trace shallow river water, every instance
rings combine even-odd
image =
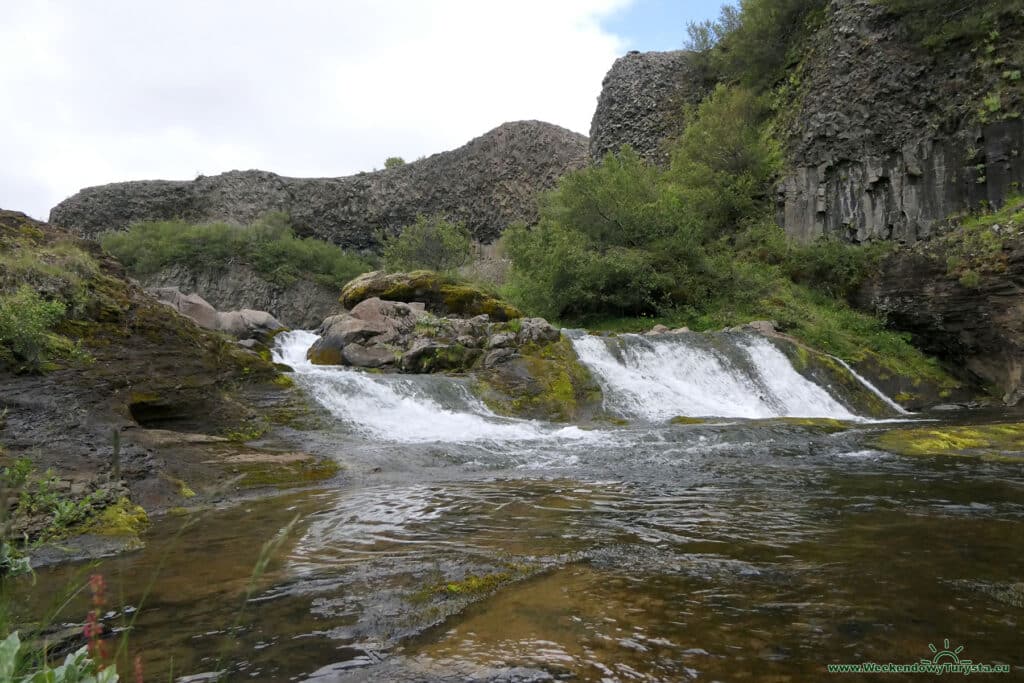
[[[103,561],[97,569],[66,566],[40,573],[21,599],[33,611],[84,572],[101,571],[108,580],[113,626],[134,619],[126,649],[143,656],[147,679],[162,680],[220,670],[230,680],[400,681],[533,680],[624,681],[827,681],[829,663],[911,664],[961,646],[959,660],[1010,666],[1011,673],[981,679],[1024,680],[1024,469],[1020,464],[895,456],[866,446],[873,434],[896,425],[860,420],[839,434],[765,418],[796,414],[855,418],[781,369],[767,350],[745,347],[752,364],[745,377],[702,377],[695,388],[693,369],[649,370],[666,362],[651,345],[616,357],[622,369],[604,368],[601,383],[629,424],[586,429],[494,417],[455,379],[387,376],[305,366],[298,356],[311,338],[298,336],[278,352],[297,369],[296,379],[332,416],[331,426],[310,445],[345,464],[344,477],[334,486],[156,522],[144,550]],[[665,422],[679,411],[672,401],[699,401],[730,417],[690,426]],[[289,532],[263,574],[250,582],[263,543],[285,528]],[[957,413],[956,421],[988,420],[992,415]],[[879,674],[843,674],[842,680],[879,680]],[[591,348],[592,368],[613,361]],[[88,609],[82,595],[66,611]],[[636,383],[650,383],[649,403]]]

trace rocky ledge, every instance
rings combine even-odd
[[[297,233],[317,237],[350,249],[374,249],[381,230],[393,233],[414,222],[417,214],[439,214],[466,223],[477,240],[491,243],[507,225],[517,221],[534,222],[537,216],[537,195],[554,186],[560,176],[587,164],[587,137],[538,120],[505,123],[459,148],[394,168],[344,177],[308,179],[290,178],[259,170],[232,171],[215,176],[201,176],[192,181],[139,181],[118,183],[84,189],[52,209],[49,221],[81,235],[92,236],[106,230],[121,230],[138,221],[180,219],[196,222],[225,221],[247,224],[272,211],[287,212]]]

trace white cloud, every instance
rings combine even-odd
[[[344,175],[381,166],[388,155],[413,158],[456,147],[505,121],[539,118],[586,134],[604,73],[624,48],[621,40],[602,29],[599,22],[631,0],[426,0],[269,1],[181,0],[160,3],[147,0],[41,0],[0,5],[0,207],[22,210],[44,219],[50,207],[84,186],[140,178],[186,178],[238,168],[262,168],[288,175]]]

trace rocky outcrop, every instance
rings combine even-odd
[[[378,298],[394,301],[423,303],[428,311],[440,316],[451,315],[471,317],[484,314],[497,321],[505,321],[519,317],[523,314],[514,307],[474,286],[431,271],[422,270],[405,273],[387,273],[383,271],[374,271],[358,276],[344,286],[339,300],[346,308],[350,308],[369,298]]]
[[[225,312],[220,312],[201,297],[195,294],[184,294],[175,287],[148,290],[157,300],[191,320],[204,329],[224,332],[241,339],[269,339],[276,332],[284,329],[284,325],[267,312],[249,309]]]
[[[96,245],[15,212],[0,211],[0,255],[18,253],[16,277],[11,279],[10,262],[0,258],[0,295],[7,295],[28,280],[44,297],[68,303],[66,315],[54,330],[42,371],[26,372],[19,363],[11,362],[5,340],[0,340],[0,452],[9,459],[27,458],[38,473],[52,469],[60,481],[69,481],[69,500],[96,490],[128,490],[131,500],[150,510],[182,505],[186,498],[231,495],[224,483],[238,479],[239,466],[224,459],[238,455],[244,435],[262,433],[273,424],[303,414],[303,405],[267,358],[206,330],[159,302],[126,277],[120,264],[103,253]],[[197,317],[209,316],[211,310],[194,301],[181,307]]]
[[[872,239],[893,239],[910,242],[931,236],[938,221],[984,200],[999,207],[1016,183],[1024,182],[1024,123],[1003,117],[1020,104],[1006,86],[1002,68],[985,68],[977,54],[984,46],[968,49],[954,45],[942,50],[924,48],[909,33],[908,22],[886,12],[884,4],[866,0],[831,0],[823,24],[812,37],[800,67],[791,78],[793,106],[781,120],[781,132],[786,141],[787,171],[779,189],[779,219],[791,236],[806,241],[825,235],[856,242]],[[981,125],[977,113],[987,93],[1004,91],[999,112],[989,125]],[[1020,39],[1021,27],[1008,25],[992,51]]]
[[[952,138],[923,140],[886,155],[824,162],[811,166],[798,166],[782,180],[779,192],[779,219],[791,237],[806,242],[825,236],[858,243],[870,240],[891,239],[909,243],[932,237],[951,214],[984,204],[1000,207],[1009,195],[1024,182],[1024,122],[1018,119],[981,127]]]
[[[384,368],[410,373],[470,370],[480,361],[488,367],[515,354],[517,348],[531,344],[544,344],[557,340],[561,333],[542,319],[523,319],[510,323],[492,320],[485,314],[466,318],[440,317],[426,311],[423,302],[388,301],[374,297],[362,300],[347,313],[327,318],[316,332],[321,336],[306,353],[312,363],[324,365],[346,365],[370,368]]]
[[[949,271],[949,251],[944,244],[927,243],[895,253],[883,263],[878,273],[858,293],[858,304],[881,315],[894,327],[912,333],[915,346],[950,362],[989,386],[1010,405],[1018,403],[1024,394],[1024,249],[1024,235],[1006,240],[995,256],[997,267],[986,272],[975,270],[971,278]]]
[[[218,310],[252,309],[266,311],[291,329],[314,329],[327,317],[342,311],[337,299],[337,290],[309,279],[299,279],[287,285],[272,282],[262,277],[250,267],[240,264],[234,264],[229,267],[217,268],[192,267],[181,265],[172,265],[156,273],[139,277],[141,284],[149,290],[172,287],[186,293],[198,294]]]
[[[440,214],[452,220],[464,221],[478,241],[491,242],[513,221],[533,222],[537,216],[537,193],[554,186],[560,176],[587,163],[587,138],[565,129],[535,120],[506,123],[459,148],[390,169],[346,177],[310,179],[289,178],[263,171],[233,171],[214,176],[201,176],[192,181],[133,181],[85,189],[51,209],[50,222],[82,235],[93,236],[102,231],[126,229],[133,221],[179,219],[197,222],[221,220],[246,224],[273,210],[288,213],[297,234],[321,238],[346,248],[364,250],[378,247],[378,231],[396,232],[422,214]]]
[[[590,128],[590,155],[595,162],[611,151],[618,151],[622,145],[629,144],[644,159],[660,165],[668,164],[667,144],[682,132],[684,110],[687,105],[695,105],[710,91],[690,51],[654,52],[641,53],[633,51],[616,60],[602,82],[602,89]]]

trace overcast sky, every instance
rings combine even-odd
[[[721,0],[311,0],[159,0],[1,0],[0,5],[0,208],[16,209],[45,220],[51,206],[85,186],[125,180],[156,178],[186,179],[236,169],[260,168],[294,176],[338,176],[381,167],[386,156],[398,155],[410,160],[458,146],[508,120],[541,119],[587,134],[602,78],[616,57],[629,50],[678,49],[684,40],[686,20],[715,16]]]

